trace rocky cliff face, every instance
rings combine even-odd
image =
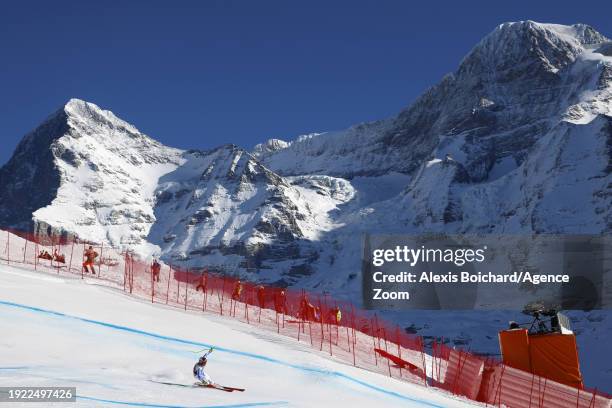
[[[49,118],[34,131],[24,137],[17,147],[10,161],[0,169],[0,223],[24,229],[30,229],[32,221],[32,214],[38,209],[49,205],[54,199],[60,186],[60,174],[54,163],[56,153],[53,147],[58,139],[68,131],[67,117],[64,111],[60,110]]]
[[[0,193],[2,215],[0,221],[3,225],[23,227],[30,225],[54,232],[74,234],[86,239],[118,245],[132,245],[146,252],[146,236],[155,219],[153,212],[154,192],[159,176],[174,169],[184,161],[181,150],[166,147],[142,134],[136,128],[93,104],[73,99],[21,142],[9,163],[0,170],[2,189]]]
[[[318,195],[314,206],[307,200],[312,193],[303,188],[292,186],[291,182],[277,175],[262,165],[248,152],[236,146],[228,145],[209,152],[193,152],[186,154],[186,163],[161,179],[156,194],[156,214],[160,220],[152,229],[149,240],[163,248],[163,254],[175,263],[192,266],[203,266],[231,273],[241,272],[255,275],[251,278],[272,281],[282,280],[285,284],[295,283],[297,275],[311,273],[310,262],[317,254],[311,243],[325,226],[318,223],[315,209],[334,205],[334,198],[324,194]]]

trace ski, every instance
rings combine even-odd
[[[200,387],[212,388],[228,392],[238,391],[239,392],[244,392],[245,390],[244,388],[240,388],[223,386],[216,384],[211,384],[209,385],[200,385]]]
[[[195,386],[194,384],[185,384],[179,383],[165,382],[153,380],[148,380],[151,382],[159,384],[175,386],[186,387],[191,388]]]
[[[150,381],[159,384],[184,387],[189,388],[211,388],[223,391],[230,392],[236,391],[240,392],[244,392],[245,388],[229,387],[216,384],[211,384],[207,385],[195,383],[193,384],[176,383],[170,382],[165,382],[161,381],[149,380]]]

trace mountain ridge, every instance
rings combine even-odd
[[[119,246],[140,246],[144,255],[157,254],[197,267],[212,260],[211,252],[218,251],[216,260],[235,255],[242,258],[224,268],[245,272],[254,270],[275,280],[267,270],[299,268],[316,277],[329,246],[324,243],[347,239],[341,231],[359,234],[376,225],[378,230],[414,232],[430,230],[460,232],[563,232],[570,225],[550,223],[542,213],[547,189],[563,187],[562,181],[549,182],[534,157],[543,162],[540,144],[553,143],[553,151],[562,152],[563,134],[583,132],[573,125],[589,127],[589,139],[601,134],[582,155],[598,159],[598,169],[585,169],[581,179],[592,188],[593,199],[558,209],[576,217],[581,207],[593,211],[580,224],[587,232],[610,231],[607,206],[605,153],[607,121],[612,111],[612,58],[598,52],[611,42],[588,25],[565,26],[528,21],[500,24],[469,51],[454,72],[447,75],[394,117],[357,125],[343,131],[307,134],[289,142],[274,138],[258,145],[251,151],[230,144],[204,151],[169,148],[141,133],[136,127],[89,102],[73,99],[22,140],[13,158],[0,171],[0,197],[18,204],[1,206],[0,224],[27,226],[29,212],[36,230],[69,233]],[[405,213],[394,222],[388,224],[385,212]],[[599,185],[586,176],[589,172],[605,174]],[[26,184],[44,180],[38,196]],[[549,172],[562,174],[560,166],[552,166]],[[383,192],[375,189],[376,183],[389,187]],[[41,146],[30,146],[34,139],[41,141]],[[517,198],[498,202],[500,196]],[[524,196],[527,188],[536,199]],[[513,184],[517,191],[503,191]],[[213,216],[226,221],[212,223]],[[18,201],[31,202],[25,208]]]

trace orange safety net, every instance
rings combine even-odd
[[[529,348],[529,341],[527,329],[513,329],[499,332],[500,347],[503,358],[503,363],[511,367],[525,371],[531,372],[531,368]]]
[[[527,329],[514,329],[500,332],[499,337],[501,350],[504,364],[514,368],[529,372],[539,376],[581,389],[584,388],[580,371],[575,335],[571,334],[550,333],[529,335]]]
[[[484,358],[446,344],[449,340],[433,338],[428,346],[423,338],[407,333],[397,325],[386,322],[373,312],[361,310],[347,300],[335,299],[324,293],[310,293],[303,290],[269,286],[224,275],[213,268],[189,269],[139,258],[127,248],[114,248],[102,243],[93,243],[66,236],[47,236],[18,231],[0,230],[0,263],[28,265],[35,271],[78,276],[83,279],[94,279],[101,284],[123,290],[127,295],[191,311],[215,313],[288,336],[300,343],[309,343],[312,347],[364,369],[387,374],[391,377],[435,387],[482,402],[511,407],[566,408],[611,408],[612,396],[597,390],[582,389],[574,337],[555,340],[548,336],[529,336],[524,329],[501,332],[499,337],[505,365],[493,358]],[[81,267],[90,246],[100,255],[94,259],[95,275]],[[539,375],[532,374],[533,367]]]
[[[552,333],[548,334],[533,335],[529,337],[532,366],[532,372],[537,375],[551,379],[560,383],[583,389],[583,383],[580,371],[575,335],[571,334]]]

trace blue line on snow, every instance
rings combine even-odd
[[[201,406],[197,407],[187,407],[183,405],[165,405],[145,403],[132,402],[101,399],[87,396],[77,395],[77,399],[81,399],[86,400],[104,403],[120,405],[153,408],[240,408],[268,406],[280,406],[287,405],[287,403],[283,401],[277,402],[259,402],[238,404],[226,405]]]
[[[303,371],[332,376],[344,379],[378,392],[404,400],[435,408],[444,408],[442,405],[416,398],[407,396],[387,389],[370,384],[349,375],[336,371],[330,371],[289,363],[273,358],[261,355],[217,346],[210,344],[182,339],[153,333],[128,327],[65,314],[63,313],[31,306],[0,300],[0,305],[3,305],[52,315],[64,318],[72,319],[96,325],[167,341],[183,344],[191,345],[208,348],[214,346],[215,350],[252,358],[293,368]]]

